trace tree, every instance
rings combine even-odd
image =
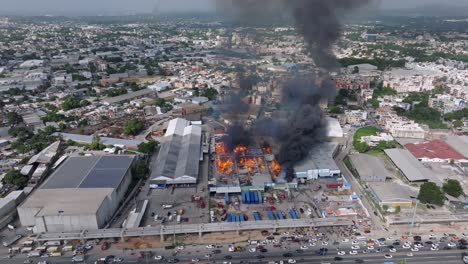
[[[147,166],[142,162],[136,163],[132,170],[132,174],[133,178],[138,180],[143,178],[146,174],[148,171]]]
[[[99,135],[95,135],[94,134],[93,139],[90,145],[89,144],[90,149],[95,150],[100,150],[102,145],[100,143],[100,139]]]
[[[10,184],[15,186],[20,189],[24,188],[27,184],[28,183],[28,179],[27,177],[22,175],[19,171],[15,170],[12,170],[8,172],[7,173],[3,179],[4,183]]]
[[[453,123],[453,127],[458,128],[462,127],[464,124],[461,120],[455,120]]]
[[[159,144],[158,142],[151,140],[152,141],[144,142],[138,145],[138,151],[142,153],[149,154],[153,152],[154,150]]]
[[[395,209],[395,213],[397,214],[401,212],[401,206],[396,206]]]
[[[127,121],[124,125],[123,129],[123,133],[126,135],[135,135],[139,133],[139,132],[143,130],[144,126],[143,122],[137,119],[134,119]]]
[[[458,197],[463,194],[463,189],[459,181],[454,179],[448,179],[444,184],[442,188],[444,192],[454,197]]]
[[[444,201],[444,194],[442,190],[435,183],[431,182],[426,182],[421,185],[419,193],[417,198],[423,203],[428,203],[435,204],[440,206],[443,205]]]
[[[356,74],[359,73],[359,67],[358,66],[354,66],[352,72],[352,74]]]
[[[7,120],[10,125],[15,125],[21,123],[23,120],[21,116],[18,113],[14,112],[8,112],[7,115]]]
[[[209,88],[202,90],[200,93],[200,95],[206,97],[210,100],[211,100],[215,99],[218,94],[217,90],[213,88]]]
[[[386,204],[382,205],[382,208],[384,212],[387,212],[389,208],[388,205],[384,205]]]

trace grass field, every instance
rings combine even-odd
[[[362,153],[365,152],[366,152],[370,149],[369,148],[366,143],[360,143],[361,137],[366,136],[375,135],[380,131],[378,128],[370,126],[366,127],[363,127],[358,129],[355,133],[353,137],[353,145],[356,150]]]

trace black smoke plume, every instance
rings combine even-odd
[[[321,102],[332,100],[336,94],[336,87],[329,77],[321,75],[311,71],[306,74],[294,74],[284,81],[282,92],[281,106],[275,117],[258,119],[251,129],[252,137],[268,137],[274,140],[271,144],[279,145],[279,152],[275,154],[286,174],[286,180],[291,181],[294,177],[294,165],[308,156],[312,148],[319,142],[323,141],[326,135],[326,129],[319,106]],[[337,61],[332,51],[332,47],[341,35],[342,29],[340,18],[352,10],[370,2],[370,0],[219,0],[215,0],[224,12],[238,19],[239,23],[261,23],[273,18],[288,16],[292,17],[297,30],[303,37],[306,50],[311,56],[318,67],[328,71],[334,70],[338,66]],[[235,132],[237,133],[236,137],[249,133],[239,133],[245,129],[237,127]]]

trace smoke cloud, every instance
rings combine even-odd
[[[274,140],[271,144],[279,145],[279,152],[275,155],[283,167],[286,174],[286,180],[291,181],[294,177],[294,165],[308,156],[312,148],[319,142],[325,140],[326,130],[320,107],[320,102],[332,100],[336,95],[336,87],[329,77],[320,75],[312,71],[300,74],[292,74],[284,82],[282,89],[281,105],[274,117],[257,119],[250,131],[253,137],[268,137]],[[369,0],[236,0],[221,0],[216,3],[226,13],[238,19],[238,23],[254,23],[267,21],[277,17],[292,17],[297,31],[302,35],[306,49],[318,67],[328,71],[335,70],[338,65],[332,50],[332,46],[340,37],[342,30],[340,18],[348,12],[370,2]],[[250,134],[244,131],[243,127],[238,124],[234,130],[237,140],[240,135],[244,136],[250,140]]]

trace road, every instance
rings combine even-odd
[[[441,263],[441,259],[446,264],[458,264],[462,263],[461,258],[462,251],[454,250],[450,251],[431,252],[431,251],[415,253],[413,257],[408,257],[405,252],[396,253],[392,253],[392,259],[388,259],[384,258],[383,253],[377,254],[356,255],[354,256],[349,255],[343,256],[341,261],[335,261],[336,254],[329,254],[325,256],[318,256],[312,251],[307,251],[301,254],[293,253],[293,257],[284,257],[282,252],[254,253],[245,252],[228,254],[232,259],[228,260],[232,263],[267,263],[270,261],[275,261],[293,259],[300,263],[315,263],[319,264],[326,263],[356,263],[357,259],[363,260],[363,263],[377,264],[387,261],[392,261],[396,262],[401,260],[405,260],[407,264],[420,264]],[[204,253],[198,252],[191,254],[185,254],[179,253],[173,257],[172,254],[163,254],[165,261],[156,260],[152,257],[139,259],[135,256],[129,256],[124,259],[123,263],[167,263],[167,259],[176,258],[182,263],[187,263],[192,261],[192,259],[199,259],[201,263],[224,263],[226,254],[212,254],[208,259]],[[48,258],[34,258],[32,263],[36,263],[41,260],[47,260],[49,264],[71,263],[71,257],[60,257],[54,258],[50,257]],[[19,264],[24,263],[25,258],[15,257],[11,259],[8,259],[8,263],[15,264]],[[93,263],[98,257],[86,257],[86,263]],[[261,260],[256,257],[260,255],[265,256]]]

